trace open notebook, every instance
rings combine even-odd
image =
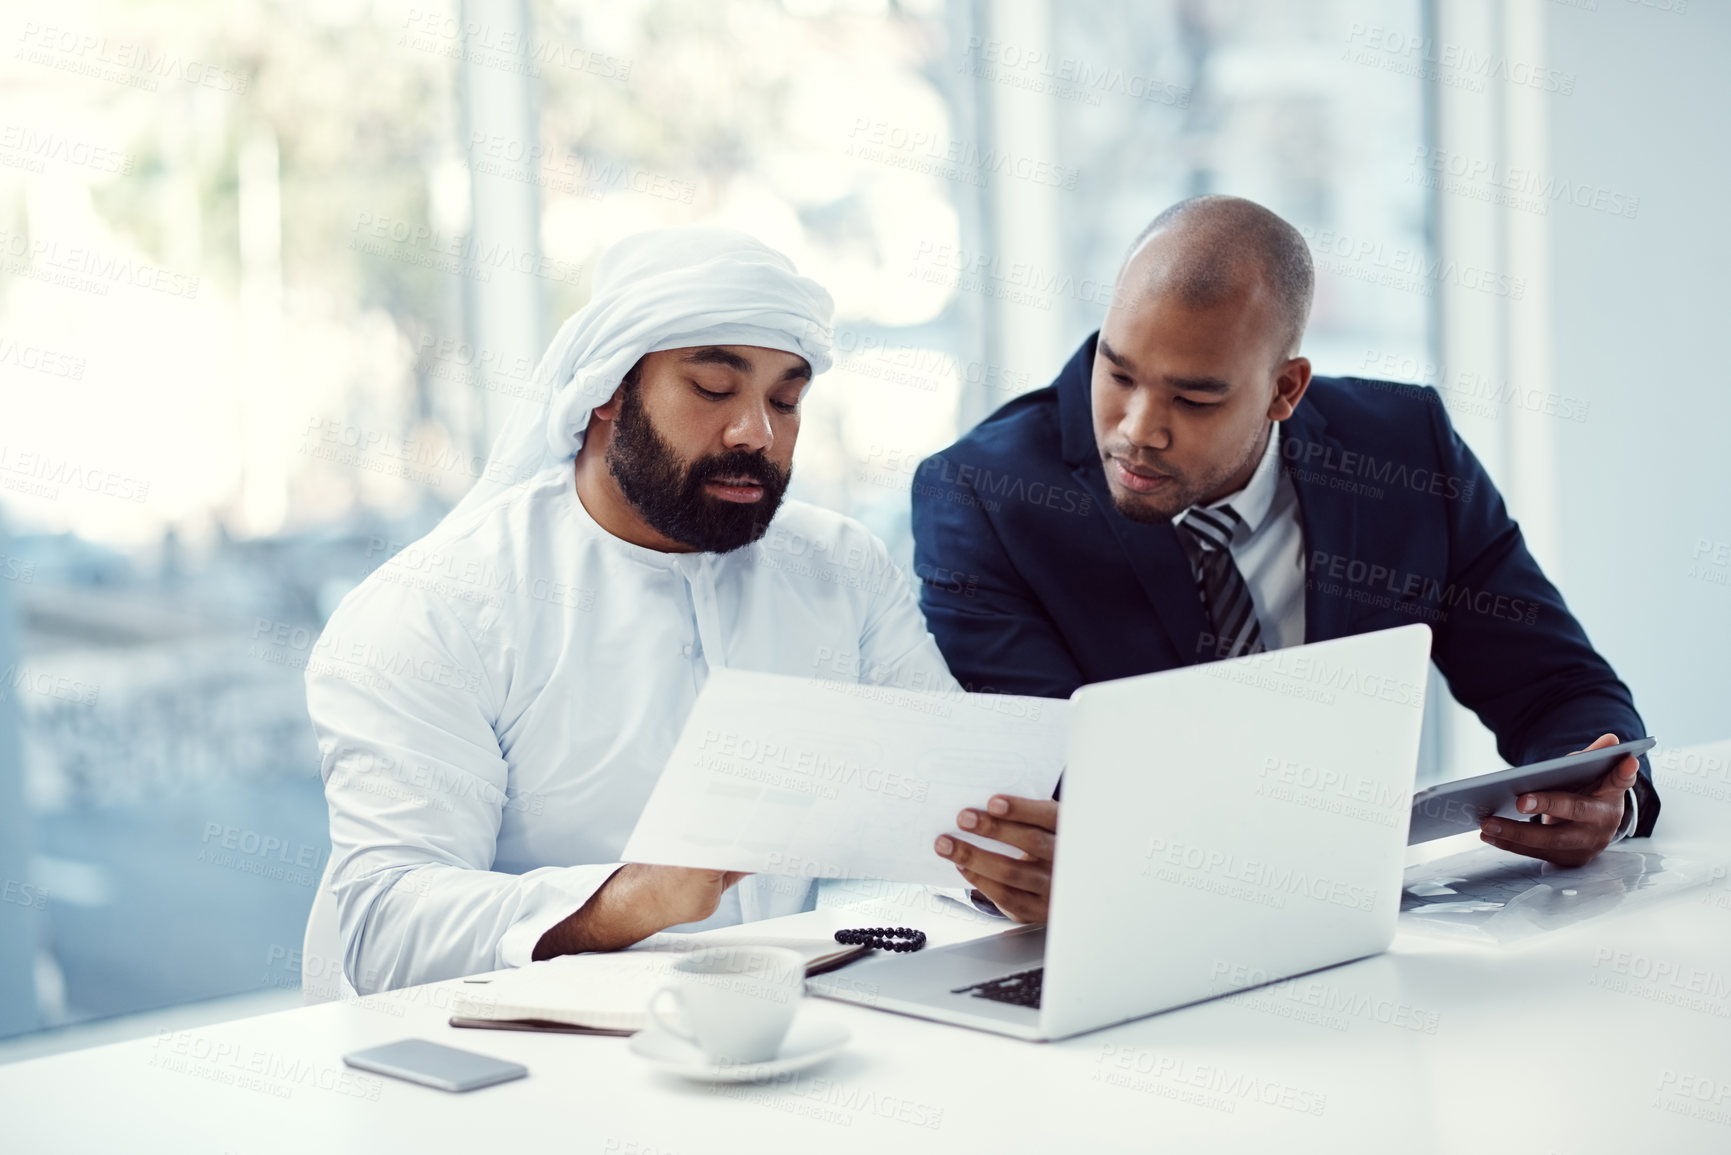
[[[845,964],[870,952],[870,947],[841,945],[830,939],[751,936],[748,930],[728,928],[692,934],[657,934],[628,949],[616,952],[565,956],[531,964],[512,971],[465,980],[452,1003],[451,1026],[629,1035],[646,1026],[645,1008],[653,993],[671,980],[671,964],[688,951],[717,946],[768,946],[789,948],[804,957],[808,976]]]

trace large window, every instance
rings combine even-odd
[[[905,557],[912,465],[1010,396],[1045,384],[1099,319],[1124,245],[1156,210],[1187,194],[1227,190],[1260,199],[1311,235],[1321,274],[1309,351],[1323,372],[1371,372],[1383,351],[1424,349],[1430,310],[1424,284],[1390,284],[1369,252],[1424,249],[1424,188],[1410,179],[1425,117],[1419,79],[1352,56],[1355,27],[1418,25],[1417,1],[1293,5],[1272,0],[986,4],[977,0],[535,0],[163,3],[97,0],[84,6],[8,5],[10,44],[0,123],[0,883],[0,1033],[17,1033],[241,993],[299,998],[301,929],[328,852],[325,811],[301,677],[325,617],[347,588],[427,528],[466,488],[509,406],[535,403],[528,371],[559,321],[584,303],[596,253],[633,230],[699,220],[741,226],[784,250],[836,295],[838,366],[815,386],[795,462],[796,494],[859,516]]]

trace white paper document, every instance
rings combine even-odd
[[[871,878],[945,886],[964,885],[953,866],[934,852],[933,841],[942,833],[958,834],[954,819],[963,807],[983,808],[992,793],[1049,798],[1064,764],[1068,700],[1003,695],[922,692],[720,668],[711,673],[622,855],[622,860],[801,877]],[[1007,847],[971,836],[967,840],[1007,851]]]

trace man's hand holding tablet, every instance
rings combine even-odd
[[[1582,791],[1542,791],[1520,795],[1516,808],[1526,814],[1540,816],[1540,821],[1523,823],[1495,817],[1485,819],[1480,826],[1482,840],[1498,848],[1568,867],[1581,866],[1592,860],[1613,841],[1622,822],[1628,791],[1633,787],[1639,769],[1636,757],[1627,755],[1595,784]],[[1618,736],[1606,733],[1585,749],[1589,751],[1618,745]]]

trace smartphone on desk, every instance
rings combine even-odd
[[[346,1065],[452,1092],[467,1091],[522,1077],[528,1073],[525,1066],[469,1051],[419,1039],[405,1039],[397,1042],[350,1053],[342,1058]]]

